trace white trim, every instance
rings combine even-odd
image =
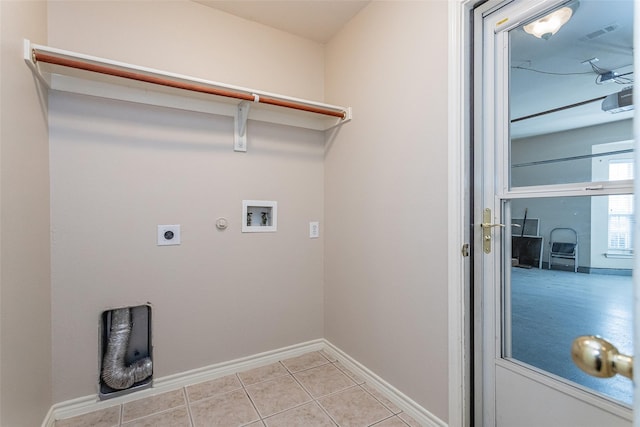
[[[449,44],[448,61],[449,78],[448,83],[448,192],[450,196],[448,200],[448,272],[449,284],[448,288],[449,384],[449,401],[448,420],[450,426],[463,426],[468,425],[470,386],[467,369],[470,349],[466,348],[466,331],[468,319],[468,310],[465,299],[467,284],[464,273],[465,261],[461,251],[465,241],[465,205],[467,197],[465,183],[468,179],[468,170],[465,166],[466,153],[465,148],[465,141],[468,137],[467,114],[465,109],[468,104],[469,81],[465,68],[468,64],[468,45],[469,33],[468,16],[475,0],[459,0],[455,2],[449,2],[448,33]]]
[[[351,371],[417,421],[421,426],[430,427],[444,427],[448,425],[370,370],[324,339],[318,339],[298,344],[200,368],[160,378],[154,381],[153,386],[147,389],[101,402],[96,394],[58,403],[52,406],[40,427],[54,427],[55,419],[62,419],[76,416],[174,390],[190,385],[266,365],[314,351],[323,351],[334,358]]]
[[[634,330],[633,334],[634,350],[634,355],[640,355],[640,279],[636,273],[640,272],[640,257],[634,256],[633,271],[634,269],[633,280],[634,318]],[[634,0],[634,44],[636,47],[634,50],[634,69],[636,76],[640,73],[640,51],[636,48],[640,43],[640,8],[640,0]],[[634,400],[633,404],[634,414],[634,418],[633,423],[634,427],[640,427],[640,393],[637,388],[640,380],[640,368],[634,371]],[[634,155],[635,165],[640,164],[640,120],[636,114],[633,123],[635,147]],[[640,210],[640,197],[634,197],[635,206],[636,224]],[[640,179],[635,179],[634,184],[634,194],[640,194]],[[636,226],[634,230],[635,243],[640,241],[640,227]],[[640,82],[635,79],[634,90],[636,94],[640,93]]]
[[[54,404],[54,406],[50,407],[47,413],[41,426],[42,427],[55,427]]]
[[[217,378],[238,372],[270,364],[285,359],[299,356],[306,353],[314,351],[321,351],[324,347],[324,339],[315,340],[275,350],[265,352],[250,356],[216,364],[176,374],[171,375],[161,378],[154,382],[154,387],[162,387],[168,389],[173,389]]]

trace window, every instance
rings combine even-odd
[[[608,197],[608,250],[613,252],[624,253],[631,253],[633,248],[632,242],[633,224],[633,195],[612,195]],[[633,179],[633,164],[631,159],[613,159],[609,161],[609,181],[620,180]]]
[[[635,173],[634,156],[634,140],[625,140],[592,145],[591,181],[595,183],[617,181],[615,186],[620,188],[622,194],[597,196],[591,197],[591,218],[590,267],[596,269],[614,269],[631,270],[633,263],[633,232],[635,225],[633,183]]]

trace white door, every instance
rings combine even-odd
[[[489,2],[476,10],[474,64],[482,64],[481,73],[476,67],[474,137],[474,288],[476,315],[475,334],[475,425],[512,427],[539,426],[631,426],[633,415],[633,383],[619,374],[611,378],[596,378],[582,371],[572,362],[572,341],[579,336],[597,335],[609,340],[623,354],[633,354],[633,301],[634,165],[633,110],[626,104],[634,82],[633,53],[633,0],[514,1]],[[529,24],[559,10],[572,17],[557,32],[547,29],[537,36]],[[611,364],[601,358],[594,361],[601,369]]]

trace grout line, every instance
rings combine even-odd
[[[252,404],[256,409],[264,425],[266,419],[274,416],[302,406],[306,405],[310,403],[317,403],[314,397],[298,380],[290,371],[285,375],[280,376],[262,382],[270,381],[278,379],[283,377],[287,375],[292,378],[294,382],[300,386],[310,400],[297,404],[293,406],[274,413],[269,415],[263,416],[257,408],[250,396],[249,397]],[[296,372],[301,372],[300,370]]]
[[[272,417],[289,411],[309,404],[316,403],[313,399],[312,400],[306,401],[295,405],[289,408],[287,408],[269,415],[263,418],[262,419],[263,422],[268,419]]]
[[[315,352],[319,354],[323,357],[330,363],[333,362],[324,352],[323,350],[319,350]]]
[[[366,383],[364,379],[354,373],[346,368],[340,361],[335,361],[337,362],[332,362],[334,366],[344,374],[355,383],[359,385],[364,384]]]
[[[293,379],[309,396],[312,400],[315,400],[316,399],[314,395],[306,388],[294,374],[290,374]],[[303,371],[299,371],[297,372],[301,372]]]
[[[324,366],[325,366],[332,363],[327,361],[328,362],[324,363],[306,368],[297,370],[298,371],[290,371],[288,368],[289,373],[293,375],[293,374],[306,371]]]
[[[184,386],[182,387],[186,403],[189,405],[192,403],[189,393],[187,390],[187,387],[189,386]]]
[[[183,395],[184,403],[176,406],[170,407],[164,407],[153,412],[140,416],[130,419],[125,422],[124,417],[124,409],[125,403],[120,404],[122,408],[121,413],[122,415],[121,420],[121,424],[129,423],[159,414],[178,408],[189,404],[186,398],[182,387],[175,389],[164,391],[157,394],[145,397],[140,398],[126,403],[126,404],[131,404],[138,403],[143,400],[151,400],[154,398],[179,391],[180,389]]]
[[[318,399],[320,398],[314,400],[315,402],[328,417],[334,422],[336,426],[339,426],[339,423],[337,421],[321,403]],[[334,393],[324,396],[322,396],[323,398],[331,395],[336,393]],[[340,390],[343,391],[345,390]]]
[[[191,426],[191,427],[195,427],[195,423],[191,410],[190,403],[190,399],[188,398],[188,394],[186,389],[186,385],[185,387],[182,387],[184,397],[187,410],[187,412]]]
[[[324,354],[323,355],[321,350],[317,350],[319,351],[315,351],[309,352],[297,357],[300,357],[306,355],[315,353],[320,355],[327,362],[321,364],[309,367],[295,371],[290,370],[283,362],[284,361],[280,361],[288,372],[292,374],[295,373],[304,371],[328,364],[332,362]],[[284,359],[287,360],[289,359]]]
[[[300,370],[295,372],[296,373],[302,372],[321,367],[330,364],[351,381],[353,384],[343,389],[324,395],[316,397],[304,386],[292,372],[290,374],[299,385],[311,396],[312,400],[329,418],[336,426],[341,426],[337,421],[321,403],[319,400],[345,391],[357,387],[366,392],[368,392],[350,376],[335,365],[338,361],[337,359],[334,361],[329,360],[327,356],[323,354],[320,354],[329,362],[323,364]],[[393,411],[390,411],[393,415]],[[387,407],[383,405],[383,407]]]
[[[258,409],[250,394],[241,380],[237,372],[235,375],[240,382],[242,389],[249,400],[254,409],[258,415],[259,419],[263,424],[264,426],[264,422],[263,420],[264,418],[261,413]]]
[[[407,422],[398,415],[400,414],[397,414],[396,417],[403,423],[407,426],[409,427],[411,426],[407,423],[409,422]]]
[[[341,389],[316,397],[296,378],[294,373],[292,374],[294,378],[311,396],[314,401],[318,401],[320,399],[340,393],[355,387],[358,386],[362,386],[359,384],[350,377],[345,373],[336,367],[336,369],[350,381],[353,383]],[[317,368],[326,365],[321,365],[314,367]],[[299,371],[295,373],[303,372],[304,371]],[[310,368],[309,370],[315,368]]]
[[[335,395],[339,393],[346,392],[346,391],[357,387],[362,388],[361,386],[357,384],[353,384],[343,389],[321,396],[314,400],[316,400],[323,399],[327,397]]]
[[[289,410],[294,409],[312,402],[314,401],[314,397],[311,394],[295,377],[292,373],[289,373],[289,375],[296,384],[298,384],[307,395],[307,396],[310,400],[297,404],[291,407],[275,413],[271,414],[267,417],[264,417],[263,420],[265,419],[281,413],[285,412]]]
[[[318,405],[323,412],[327,415],[336,426],[339,426],[339,424],[336,419],[333,418],[333,417],[323,405],[317,400],[313,401]]]
[[[266,426],[263,420],[261,419],[258,420],[249,422],[250,423],[241,424],[240,427],[250,426],[251,425],[259,422],[262,427],[264,427]]]
[[[369,425],[368,427],[374,427],[388,420],[393,418],[397,418],[401,423],[407,425],[406,422],[396,415],[395,414],[388,417],[378,421],[374,423]]]
[[[182,407],[183,406],[187,407],[189,405],[183,404],[185,405],[179,405],[174,407],[163,409],[153,413],[126,421],[126,423],[121,424],[121,426],[126,425],[131,425],[134,423],[138,423],[139,421],[143,421],[148,418],[154,417],[160,415],[166,414],[170,412],[178,409]]]
[[[323,349],[318,352],[327,359],[330,363],[334,363],[338,362],[337,358],[333,357],[329,357],[331,356]]]
[[[282,363],[281,361],[278,361],[271,364],[262,366],[254,369],[258,369],[263,367],[272,365],[278,363],[285,371],[285,372],[274,377],[263,380],[257,381],[254,383],[249,384],[245,384],[239,374],[248,371],[243,371],[236,373],[238,379],[243,387],[248,386],[253,386],[253,385],[276,379],[290,374],[290,373],[287,369]]]
[[[331,420],[336,426],[340,426],[340,425],[337,421],[331,414],[322,404],[319,400],[336,394],[341,393],[353,388],[357,387],[362,388],[359,384],[353,384],[353,385],[337,391],[316,398],[312,396],[312,397],[314,401],[320,408]]]
[[[372,397],[385,408],[391,412],[392,414],[396,415],[403,412],[400,408],[396,406],[400,412],[396,412],[381,400],[375,395],[364,387],[361,388]],[[374,390],[379,393],[376,389],[368,385],[368,387]],[[363,383],[363,385],[365,384],[367,383]]]

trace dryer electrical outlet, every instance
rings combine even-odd
[[[174,225],[158,225],[157,234],[157,246],[172,245],[181,245],[181,239],[180,224]]]

